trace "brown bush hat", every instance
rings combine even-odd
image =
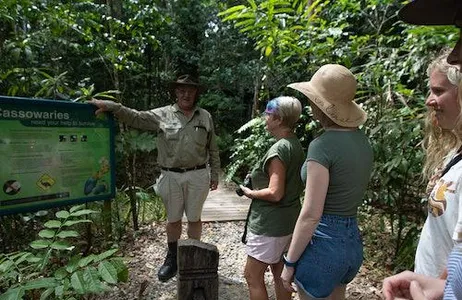
[[[404,6],[398,13],[399,18],[407,23],[418,25],[462,25],[462,0],[414,0]]]
[[[354,102],[357,84],[355,77],[346,67],[336,64],[327,64],[318,69],[309,82],[301,82],[289,84],[288,87],[298,90],[306,96],[318,107],[335,123],[341,126],[348,127],[356,127],[364,123],[367,119],[367,114],[359,105]]]
[[[169,89],[172,93],[178,86],[189,86],[196,87],[198,91],[198,93],[200,93],[204,91],[205,87],[200,84],[199,84],[197,79],[190,75],[182,75],[178,77],[176,81],[173,81],[168,84]]]

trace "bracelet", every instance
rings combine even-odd
[[[287,258],[286,254],[284,254],[282,258],[283,261],[285,266],[290,267],[295,267],[297,265],[297,261],[293,262],[289,261]]]

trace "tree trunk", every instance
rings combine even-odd
[[[259,109],[258,101],[259,103],[259,93],[261,86],[261,77],[260,75],[256,77],[254,88],[254,94],[252,107],[251,116],[252,119],[258,116]]]
[[[129,181],[128,193],[130,200],[130,206],[132,214],[133,225],[135,231],[139,230],[138,218],[137,201],[136,197],[135,184],[136,180],[135,179],[136,175],[135,170],[136,154],[132,154],[134,155],[127,158],[127,163],[126,168],[128,172],[128,183]],[[129,163],[131,159],[131,167]]]

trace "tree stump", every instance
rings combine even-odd
[[[218,300],[218,266],[219,254],[216,246],[198,241],[193,239],[178,240],[178,279],[177,290],[178,300]]]

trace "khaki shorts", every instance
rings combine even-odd
[[[205,169],[195,170],[182,173],[162,170],[161,174],[156,183],[155,188],[156,193],[161,197],[167,212],[167,221],[171,223],[181,221],[184,212],[189,222],[195,222],[200,221],[203,205],[208,195],[210,186],[210,174],[208,168]]]
[[[248,232],[247,237],[246,251],[247,255],[260,261],[267,264],[275,264],[281,261],[283,253],[287,251],[291,242],[292,234],[286,236],[278,237],[273,237],[258,235]]]

